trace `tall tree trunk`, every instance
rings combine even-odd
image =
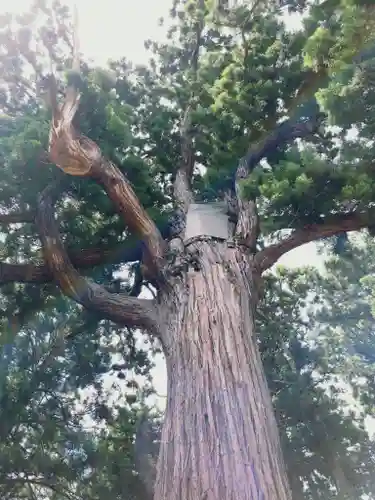
[[[188,245],[190,258],[185,260],[186,267],[180,275],[174,278],[172,289],[162,297],[162,306],[166,312],[166,327],[163,337],[168,376],[168,398],[158,463],[154,500],[290,500],[291,497],[281,451],[276,422],[254,332],[254,312],[257,302],[260,276],[252,266],[252,257],[238,248],[228,248],[227,243],[200,239]]]

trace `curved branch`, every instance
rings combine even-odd
[[[262,272],[268,269],[279,260],[282,255],[304,244],[323,238],[329,237],[344,232],[357,231],[368,227],[373,221],[375,217],[375,210],[361,213],[354,213],[346,215],[336,215],[328,217],[319,224],[313,224],[306,226],[302,229],[295,230],[289,237],[282,239],[279,243],[273,244],[257,253],[254,261],[257,268]]]
[[[238,215],[236,230],[236,238],[243,244],[251,249],[255,249],[257,240],[259,235],[259,219],[255,200],[246,201],[241,194],[240,182],[248,177],[260,161],[269,154],[297,138],[305,138],[317,132],[323,118],[323,114],[319,114],[307,121],[293,123],[293,120],[288,120],[279,125],[266,139],[263,143],[257,145],[257,149],[250,151],[244,158],[240,159],[238,166],[235,172],[234,187],[234,192],[230,192],[226,194],[227,202],[238,205],[234,208]]]
[[[285,146],[297,138],[304,138],[317,132],[322,120],[322,114],[317,114],[309,120],[304,122],[298,122],[293,115],[300,104],[312,96],[322,84],[327,75],[327,68],[322,68],[317,71],[308,71],[304,73],[303,82],[294,96],[284,103],[289,113],[289,119],[277,125],[277,115],[267,120],[267,129],[274,129],[270,131],[267,130],[257,142],[250,147],[246,155],[240,160],[235,172],[232,187],[225,195],[228,206],[228,213],[235,212],[237,221],[236,228],[236,239],[251,249],[255,250],[259,234],[259,219],[255,200],[246,201],[241,194],[240,181],[248,177],[261,160],[281,147]],[[243,64],[246,65],[247,47],[245,36],[242,32],[245,59]]]
[[[318,132],[324,117],[322,113],[320,113],[312,117],[307,121],[293,122],[292,119],[287,120],[278,125],[275,130],[266,137],[262,143],[258,143],[256,148],[249,151],[245,157],[241,161],[236,173],[236,180],[241,180],[246,178],[254,169],[262,159],[266,157],[269,153],[273,152],[277,149],[290,143],[297,138],[301,139],[306,138],[315,134]]]
[[[255,144],[252,144],[246,156],[248,158],[252,157],[251,167],[249,163],[249,168],[254,168],[264,156],[264,151],[269,150],[269,146],[275,139],[280,130],[280,127],[286,123],[292,124],[295,120],[295,116],[297,109],[300,105],[309,101],[324,84],[328,76],[328,69],[323,66],[315,70],[308,69],[302,72],[303,77],[302,81],[295,94],[288,99],[284,103],[289,119],[280,125],[277,124],[277,116],[269,118],[266,122],[266,131],[258,140]]]
[[[86,248],[78,250],[68,250],[69,259],[74,267],[81,270],[91,269],[96,266],[126,263],[140,261],[142,258],[143,244],[141,240],[131,239],[119,244],[114,248],[109,248],[105,247],[101,248]],[[0,286],[10,282],[31,283],[47,283],[53,281],[53,275],[47,264],[34,264],[30,263],[20,264],[13,264],[0,262]],[[158,226],[160,233],[162,237],[168,239],[176,232],[173,228],[174,221],[172,216],[168,222]]]
[[[152,301],[135,298],[120,294],[112,294],[103,287],[86,279],[80,275],[72,265],[61,241],[58,229],[55,221],[53,203],[53,192],[56,186],[52,185],[46,188],[39,197],[37,222],[43,247],[44,255],[54,277],[64,294],[68,296],[86,308],[100,315],[117,323],[132,327],[140,327],[157,333],[157,314]]]
[[[165,248],[164,242],[156,226],[140,203],[135,193],[118,167],[105,158],[104,158],[98,145],[93,141],[77,132],[74,128],[72,123],[79,104],[80,95],[73,87],[69,87],[66,93],[65,100],[61,107],[57,105],[54,78],[51,77],[50,88],[53,118],[51,126],[49,146],[49,156],[52,162],[69,175],[90,177],[102,185],[126,224],[132,232],[143,240],[148,271],[155,276],[159,276]]]
[[[248,152],[246,156],[241,159],[235,172],[234,187],[234,192],[227,193],[227,200],[233,204],[235,199],[237,203],[238,220],[236,230],[237,238],[244,244],[250,248],[254,249],[259,235],[259,219],[255,200],[246,201],[241,195],[240,182],[248,177],[261,160],[274,151],[283,146],[298,138],[304,138],[317,133],[323,119],[323,114],[319,113],[307,121],[294,122],[290,119],[282,123],[265,139],[263,143],[258,143],[257,148]]]
[[[310,99],[324,84],[328,76],[328,69],[326,66],[322,66],[316,70],[308,69],[302,73],[303,77],[302,81],[299,87],[296,92],[295,96],[291,97],[285,104],[288,111],[289,116],[293,115],[300,104],[304,103]]]
[[[141,245],[138,241],[138,245],[131,248],[124,248],[124,244],[115,250],[106,248],[91,248],[69,252],[69,259],[76,268],[84,270],[100,265],[110,263],[116,264],[121,263],[132,262],[140,259],[142,255]],[[31,283],[47,283],[53,281],[53,275],[47,264],[12,264],[0,262],[0,286],[10,282]]]

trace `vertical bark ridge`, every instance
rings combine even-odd
[[[228,248],[225,243],[210,241],[198,241],[189,246],[199,254],[200,271],[191,269],[174,283],[173,296],[164,297],[169,306],[170,316],[164,338],[168,375],[168,400],[158,466],[155,499],[182,500],[204,499],[209,500],[286,500],[291,498],[287,483],[276,424],[254,332],[253,312],[257,301],[257,277],[250,258],[238,248]]]

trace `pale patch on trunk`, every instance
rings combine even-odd
[[[252,255],[247,255],[239,248],[228,248],[227,243],[200,239],[189,246],[195,257],[193,266],[174,280],[172,290],[161,299],[166,313],[166,329],[163,336],[168,375],[168,400],[162,435],[154,499],[159,500],[290,500],[291,496],[288,485],[279,442],[278,431],[255,337],[253,314],[256,306],[259,277],[252,266]]]

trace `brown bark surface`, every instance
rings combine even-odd
[[[188,248],[195,261],[179,276],[174,278],[173,290],[165,295],[163,307],[168,311],[163,339],[168,373],[168,399],[162,435],[154,500],[290,500],[291,496],[287,482],[275,418],[254,332],[253,312],[256,305],[259,276],[252,265],[252,257],[238,248],[228,248],[226,243],[206,239],[193,242]]]

